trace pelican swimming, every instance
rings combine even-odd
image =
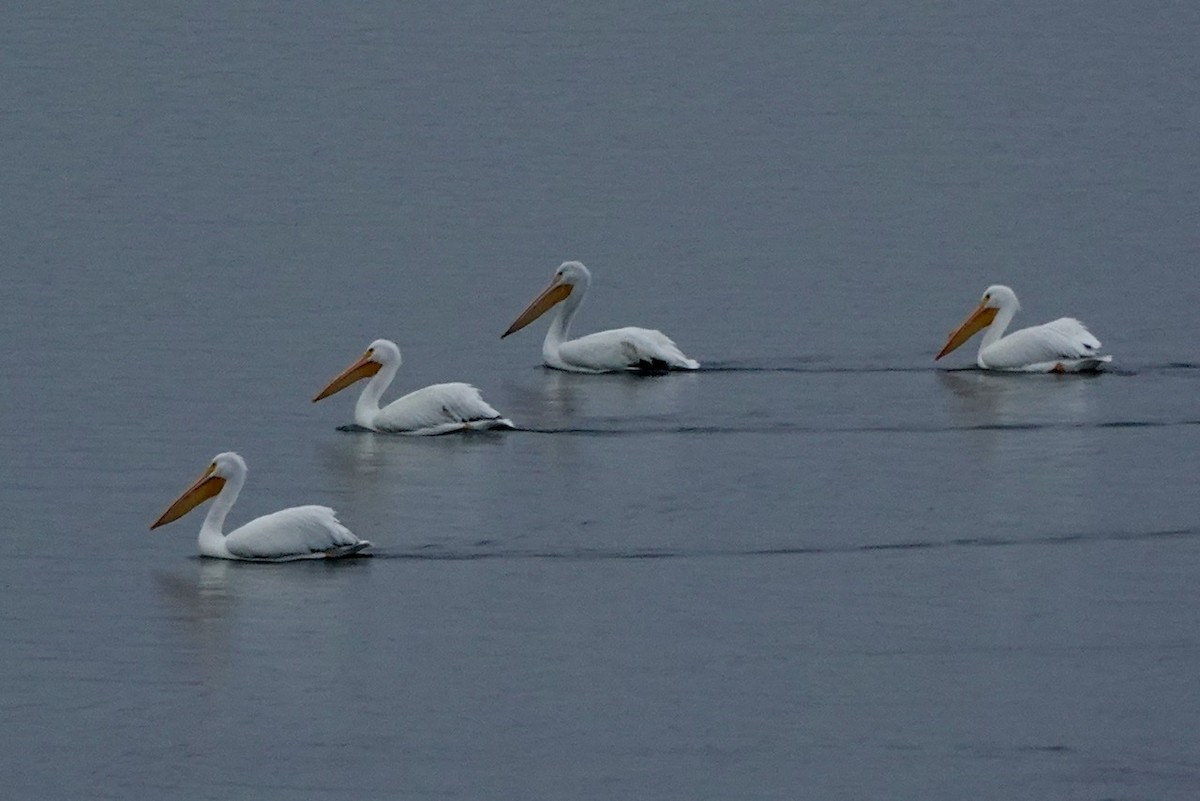
[[[449,383],[435,384],[412,392],[380,408],[379,399],[392,381],[402,361],[399,347],[390,340],[380,339],[373,342],[362,356],[334,379],[312,399],[314,403],[340,391],[364,378],[370,378],[355,406],[355,423],[372,431],[413,435],[437,435],[457,431],[514,428],[513,423],[484,401],[478,389],[466,383]]]
[[[958,348],[981,329],[987,328],[977,356],[977,364],[982,369],[1027,372],[1085,372],[1098,370],[1102,365],[1111,361],[1112,356],[1099,354],[1101,342],[1077,319],[1065,317],[1040,325],[1017,330],[1005,337],[1004,333],[1020,306],[1015,294],[1008,286],[992,285],[986,290],[978,306],[952,334],[934,360],[939,359]]]
[[[563,263],[555,272],[549,285],[528,306],[501,337],[505,337],[525,327],[557,304],[562,303],[549,327],[542,349],[544,362],[547,366],[561,370],[584,373],[598,373],[628,371],[663,372],[670,370],[695,370],[700,366],[698,362],[685,356],[671,339],[659,331],[635,327],[628,327],[594,333],[573,340],[569,339],[570,325],[591,281],[590,271],[581,262],[569,261]]]
[[[327,507],[312,505],[289,508],[256,518],[227,534],[223,533],[224,521],[242,489],[247,473],[246,463],[238,453],[226,452],[217,455],[198,480],[185,490],[151,526],[151,530],[178,519],[201,503],[215,496],[199,532],[198,543],[201,556],[226,559],[279,562],[306,559],[347,557],[371,546],[370,542],[360,539],[339,522],[333,510]]]

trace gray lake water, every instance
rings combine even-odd
[[[1200,401],[1200,7],[1190,3],[864,3],[342,4],[8,4],[1,10],[0,393],[4,462],[0,494],[0,787],[7,798],[366,799],[1195,799],[1200,793]],[[196,559],[199,512],[152,534],[146,528],[219,450],[241,451],[252,471],[232,522],[298,503],[327,503],[377,548],[374,559],[267,566]],[[562,375],[539,367],[543,322],[501,342],[497,337],[564,259],[582,259],[596,275],[578,331],[633,324],[663,328],[706,369],[658,378]],[[406,355],[397,389],[467,379],[523,431],[417,440],[337,431],[352,419],[352,392],[312,406],[308,399],[377,337],[396,339]],[[1079,315],[1116,358],[1100,377],[996,376],[969,369],[974,343],[935,366],[932,356],[990,283],[1009,283],[1024,301],[1018,324]]]

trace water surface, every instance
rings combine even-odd
[[[359,3],[345,9],[220,3],[191,8],[10,7],[0,12],[6,190],[0,198],[3,480],[0,775],[15,798],[1101,798],[1192,799],[1200,787],[1197,739],[1200,391],[1198,249],[1200,13],[1186,5],[921,4],[524,6]],[[252,470],[234,521],[296,503],[325,502],[376,546],[376,557],[339,564],[241,565],[195,559],[196,515],[151,534],[146,528],[218,450],[238,449]],[[501,341],[498,336],[565,258],[587,262],[596,280],[577,324],[581,332],[627,324],[660,326],[706,369],[662,378],[571,376],[539,368],[541,324]],[[521,432],[414,440],[337,431],[352,419],[352,399],[307,400],[376,336],[402,345],[401,388],[469,379]],[[1011,284],[1024,302],[1018,324],[1079,315],[1115,355],[1114,371],[1097,377],[985,375],[931,361],[941,343],[993,281]],[[969,347],[944,364],[970,366]]]

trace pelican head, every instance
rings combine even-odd
[[[1014,314],[1020,307],[1017,297],[1011,288],[1003,285],[992,285],[985,290],[978,305],[960,326],[951,333],[945,345],[937,355],[935,361],[955,350],[967,341],[976,333],[992,324],[1000,310],[1010,310]]]
[[[392,366],[398,368],[402,361],[400,349],[394,342],[384,339],[376,339],[367,349],[361,357],[337,376],[320,392],[311,401],[315,403],[348,387],[360,380],[373,376],[385,367]]]
[[[534,299],[501,336],[502,339],[526,326],[571,295],[578,287],[581,294],[590,283],[591,277],[590,271],[579,261],[568,261],[562,263],[553,275],[550,284]]]
[[[244,476],[247,470],[246,463],[240,455],[234,452],[224,452],[217,455],[197,480],[183,492],[151,526],[151,530],[178,519],[203,502],[219,494],[228,481]]]

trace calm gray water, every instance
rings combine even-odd
[[[1200,791],[1200,492],[1200,281],[1200,9],[1189,3],[602,3],[596,8],[458,3],[34,5],[0,9],[0,227],[0,426],[5,457],[0,492],[0,785],[11,798],[362,799],[1194,799]],[[252,470],[234,522],[295,503],[326,502],[376,547],[376,557],[341,564],[237,565],[195,559],[199,513],[152,534],[146,528],[218,450],[240,450]],[[500,333],[564,258],[586,261],[597,277],[578,327],[661,326],[708,369],[655,379],[561,375],[539,368],[542,323],[501,342]],[[349,433],[353,398],[308,399],[379,336],[404,348],[400,388],[468,379],[523,432],[418,440]],[[1025,325],[1070,313],[1084,319],[1116,357],[1115,371],[1095,378],[987,375],[931,362],[945,337],[993,281],[1016,288]],[[974,342],[945,365],[971,366]]]

